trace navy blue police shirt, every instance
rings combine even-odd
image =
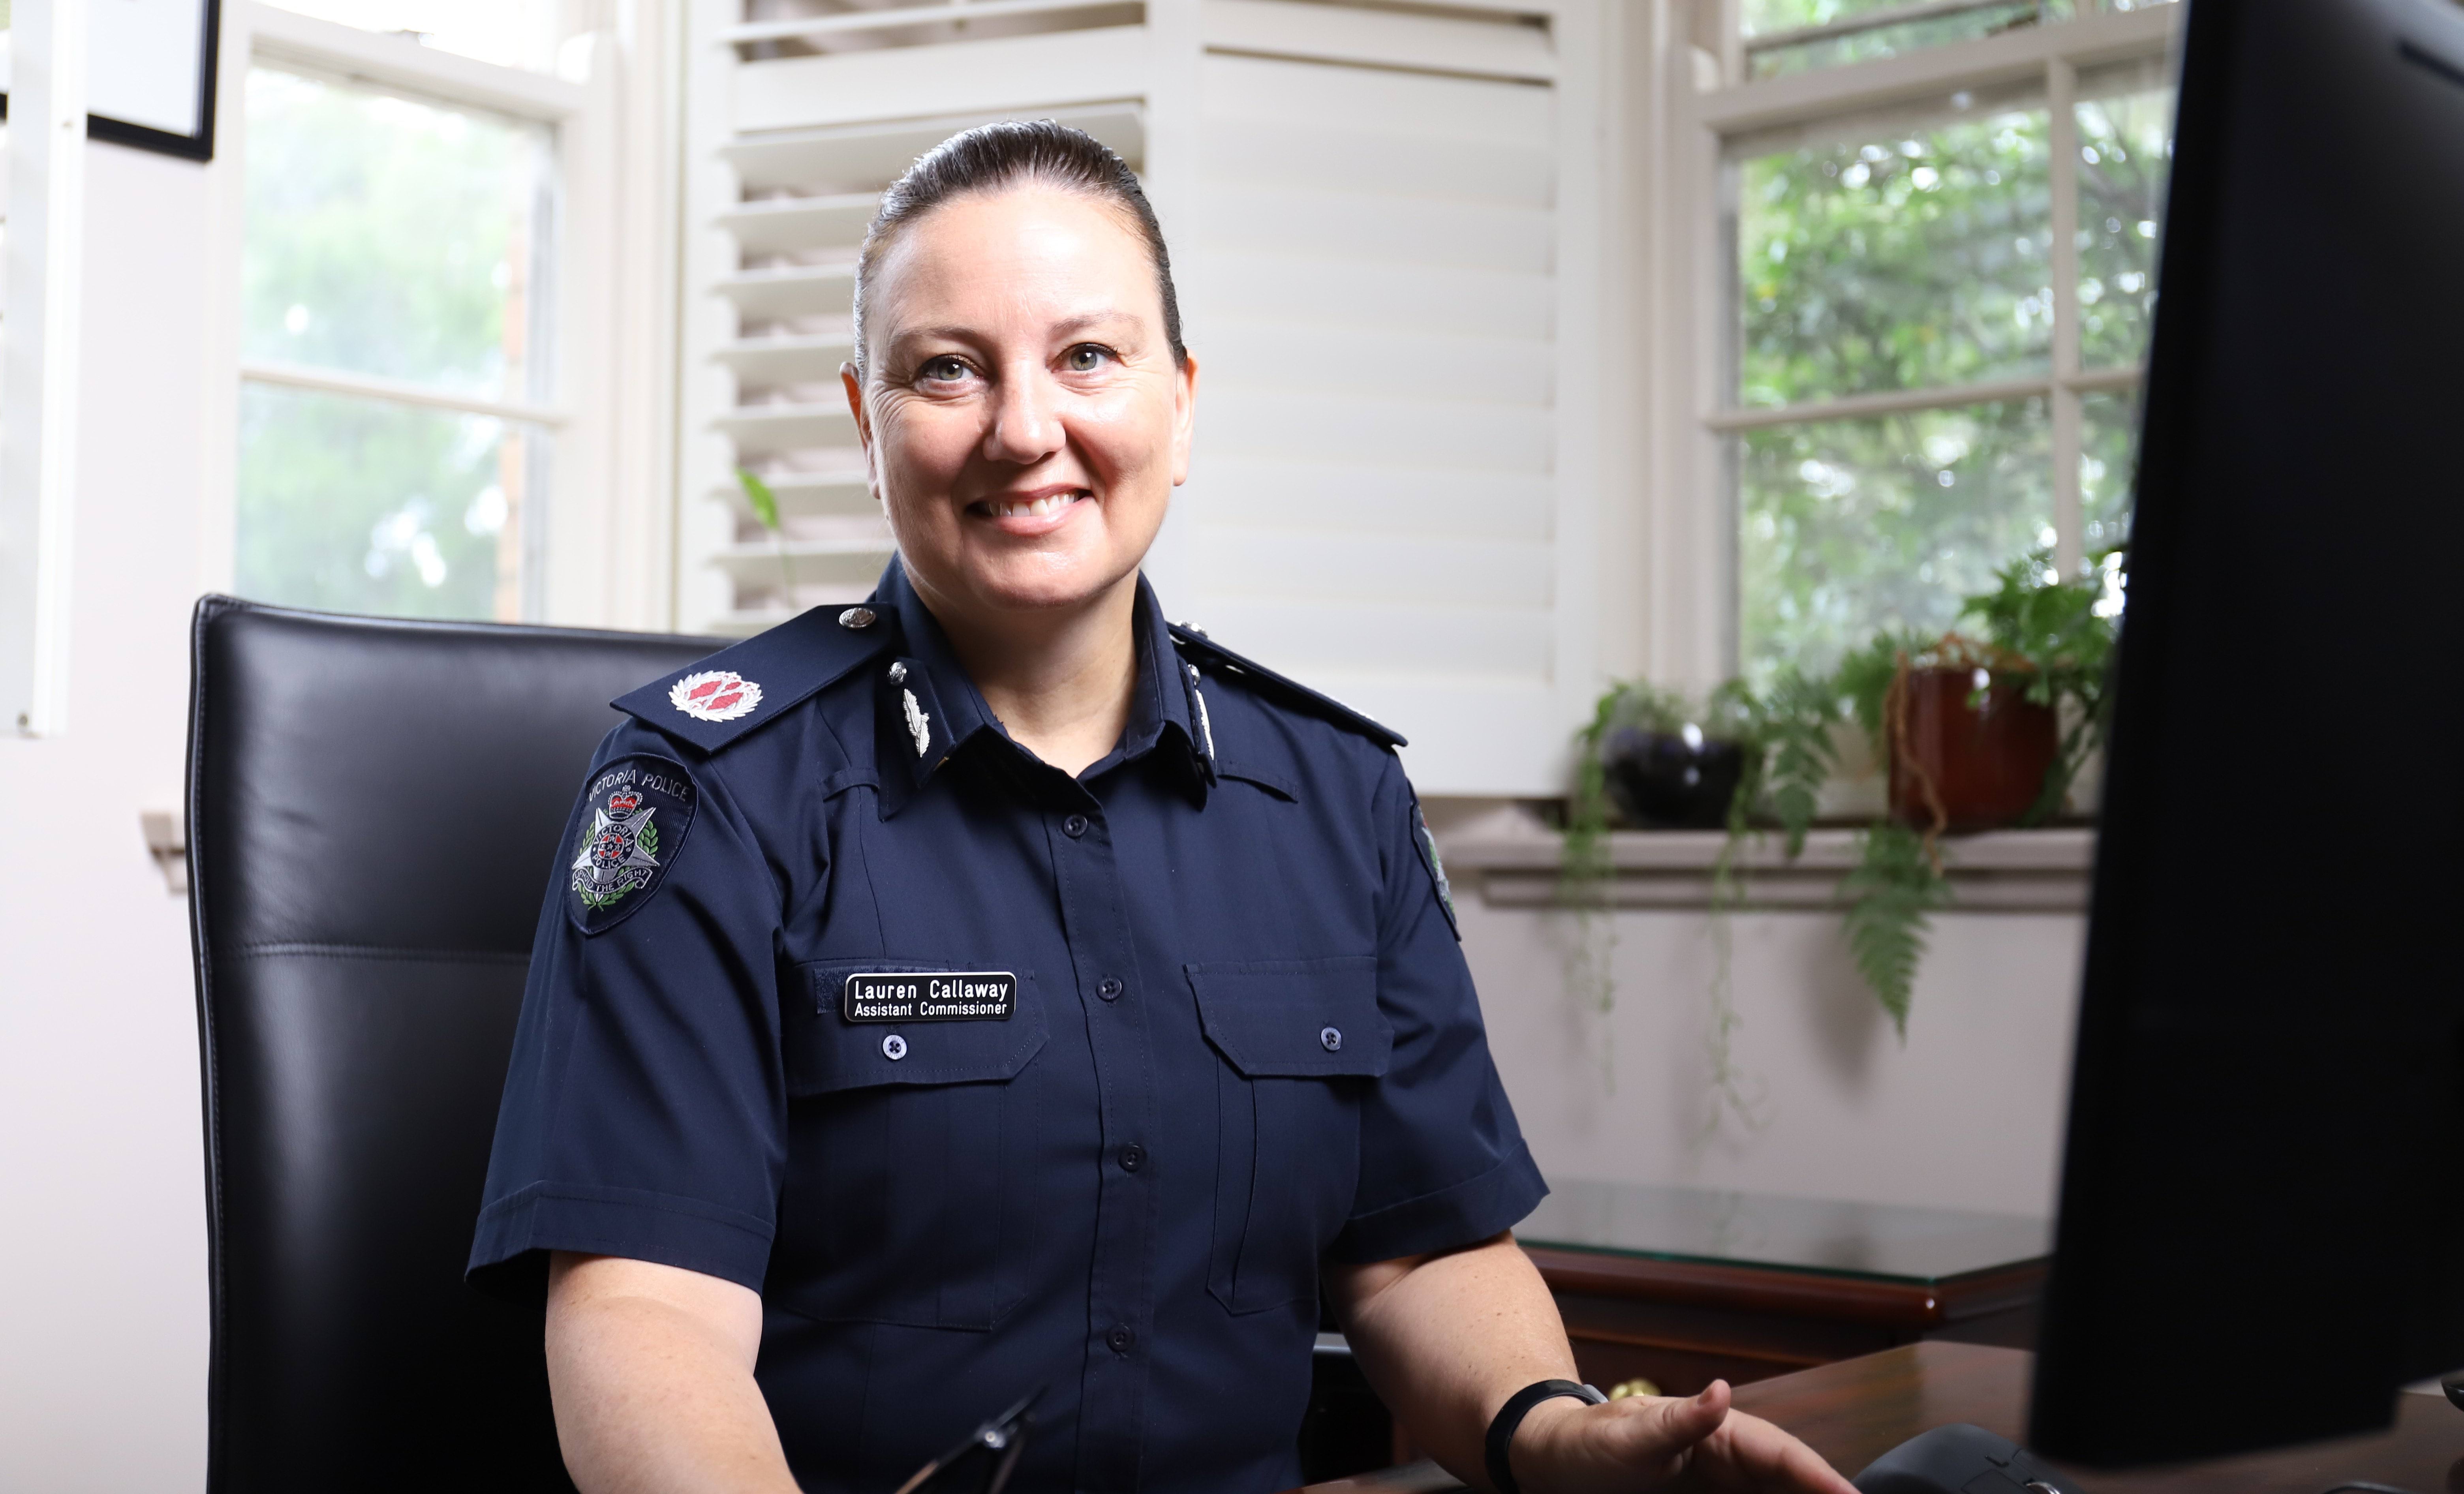
[[[1073,780],[1010,741],[894,561],[867,606],[813,611],[623,698],[569,824],[536,943],[470,1268],[482,1288],[537,1299],[550,1250],[624,1256],[715,1275],[760,1292],[764,1318],[757,1373],[796,1478],[812,1494],[879,1494],[1021,1395],[1043,1386],[1022,1488],[1263,1492],[1295,1484],[1323,1259],[1366,1263],[1466,1244],[1511,1227],[1545,1195],[1493,1066],[1441,869],[1388,732],[1163,619],[1141,581],[1133,710],[1119,748]]]

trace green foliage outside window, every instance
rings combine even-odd
[[[502,422],[394,404],[251,384],[241,398],[236,582],[240,593],[260,600],[331,610],[438,618],[498,617],[500,582],[517,584],[517,554],[503,551],[510,508],[502,485],[506,440]]]
[[[2141,77],[2131,92],[2083,101],[2075,109],[2081,149],[2079,182],[2081,363],[2084,367],[2123,366],[2144,357],[2154,307],[2157,233],[2170,164],[2171,92],[2152,78]]]
[[[1764,407],[2046,374],[2051,355],[2049,130],[2044,111],[2008,110],[1926,125],[1871,125],[1837,141],[1748,159],[1736,166],[1739,404]],[[2039,398],[1749,430],[1731,441],[1739,497],[1740,650],[1749,677],[1765,684],[1785,665],[1822,670],[1876,629],[1945,630],[1966,595],[1989,585],[1999,559],[2051,541],[2050,416]]]
[[[1736,167],[1741,405],[1759,406],[2045,373],[2051,348],[2049,146],[2046,115],[2037,109],[1925,126],[1873,125],[1841,141],[1747,159]]]
[[[549,213],[549,139],[543,128],[259,67],[250,75],[243,357],[411,384],[440,392],[516,402],[536,401],[544,385],[529,350],[537,335],[531,270]],[[490,417],[252,382],[242,397],[235,581],[240,591],[259,599],[324,608],[436,617],[519,616],[523,506],[541,490],[546,436]]]
[[[2051,373],[2053,319],[2051,121],[2043,108],[2001,107],[1959,94],[1933,117],[1843,122],[1829,138],[1748,155],[1734,164],[1736,402],[1746,408],[1783,408],[1898,390],[1947,390]],[[2040,396],[1803,424],[1755,426],[1728,438],[1737,500],[1739,663],[1759,688],[1790,667],[1822,671],[1878,630],[1937,635],[1954,625],[1963,597],[1991,587],[2002,558],[2055,544],[2052,413]],[[2077,107],[2078,312],[2082,368],[2129,368],[2143,356],[2153,307],[2157,225],[2169,158],[2170,96],[2145,67],[2088,76]],[[2123,541],[2136,395],[2126,387],[2082,397],[2080,550],[2095,553]],[[1810,25],[1856,12],[1849,0],[1766,0],[1765,16]]]

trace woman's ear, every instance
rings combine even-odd
[[[840,371],[843,386],[855,424],[860,446],[864,456],[868,487],[878,504],[884,501],[875,463],[868,411],[863,399],[863,378],[861,370],[854,362],[842,363]]]
[[[1184,354],[1176,371],[1172,480],[1177,488],[1187,481],[1194,433],[1195,406],[1198,392],[1199,365],[1195,354]]]

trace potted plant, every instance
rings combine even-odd
[[[1710,829],[1724,825],[1747,765],[1749,744],[1746,721],[1715,697],[1711,709],[1696,708],[1677,693],[1637,682],[1614,688],[1605,697],[1591,731],[1608,800],[1625,823],[1650,828]]]
[[[1758,1104],[1731,1057],[1730,1038],[1739,1022],[1729,998],[1728,911],[1743,895],[1734,874],[1736,854],[1756,823],[1790,822],[1789,854],[1800,848],[1828,759],[1814,745],[1837,712],[1823,682],[1789,672],[1770,692],[1757,693],[1736,678],[1721,684],[1697,707],[1680,692],[1635,681],[1613,683],[1577,736],[1576,788],[1568,804],[1558,899],[1576,919],[1568,970],[1570,988],[1605,1017],[1615,1009],[1614,928],[1602,918],[1614,871],[1606,839],[1613,822],[1642,828],[1726,828],[1727,837],[1715,860],[1712,920],[1714,962],[1707,1046],[1712,1074],[1707,1132],[1727,1113],[1758,1129]],[[1614,1051],[1604,1031],[1599,1047],[1604,1072],[1614,1086]]]
[[[1659,814],[1674,806],[1697,824],[1717,785],[1702,768],[1709,743],[1734,746],[1738,767],[1722,816],[1729,836],[1714,865],[1714,1070],[1724,1093],[1735,1098],[1725,1037],[1736,1021],[1726,1000],[1725,914],[1741,901],[1734,858],[1748,835],[1777,827],[1793,860],[1815,819],[1818,789],[1838,763],[1831,732],[1844,717],[1856,719],[1889,774],[1889,813],[1859,829],[1858,861],[1837,891],[1852,959],[1902,1035],[1932,911],[1948,900],[1938,838],[2004,826],[2039,824],[2059,812],[2075,777],[2102,736],[2105,676],[2116,635],[2122,558],[2108,553],[2086,577],[2065,581],[2041,551],[2001,568],[1994,588],[1964,599],[1961,620],[1977,626],[1933,638],[1885,631],[1824,676],[1785,670],[1763,691],[1735,678],[1718,687],[1697,713],[1676,694],[1633,682],[1614,686],[1578,739],[1579,766],[1561,869],[1561,898],[1586,916],[1577,951],[1596,945],[1587,914],[1605,907],[1610,866],[1605,838],[1614,809],[1647,826],[1640,783],[1699,790],[1699,798],[1649,800]],[[1602,1011],[1614,1004],[1604,955],[1585,956]]]
[[[2040,550],[2003,566],[1992,590],[1964,598],[1961,619],[1981,625],[1978,637],[1956,631],[1929,640],[1886,632],[1843,659],[1835,680],[1878,758],[1888,765],[1890,814],[1861,832],[1859,863],[1842,881],[1840,894],[1852,959],[1903,1035],[1932,912],[1948,900],[1938,842],[1942,834],[2040,824],[2059,812],[2079,769],[2102,737],[2105,674],[2115,642],[2122,568],[2120,552],[2105,553],[2090,575],[2066,581]]]

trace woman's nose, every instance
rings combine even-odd
[[[1028,466],[1056,452],[1067,443],[1054,392],[1039,370],[1018,372],[1001,380],[996,394],[992,422],[987,433],[982,453],[989,460]]]

